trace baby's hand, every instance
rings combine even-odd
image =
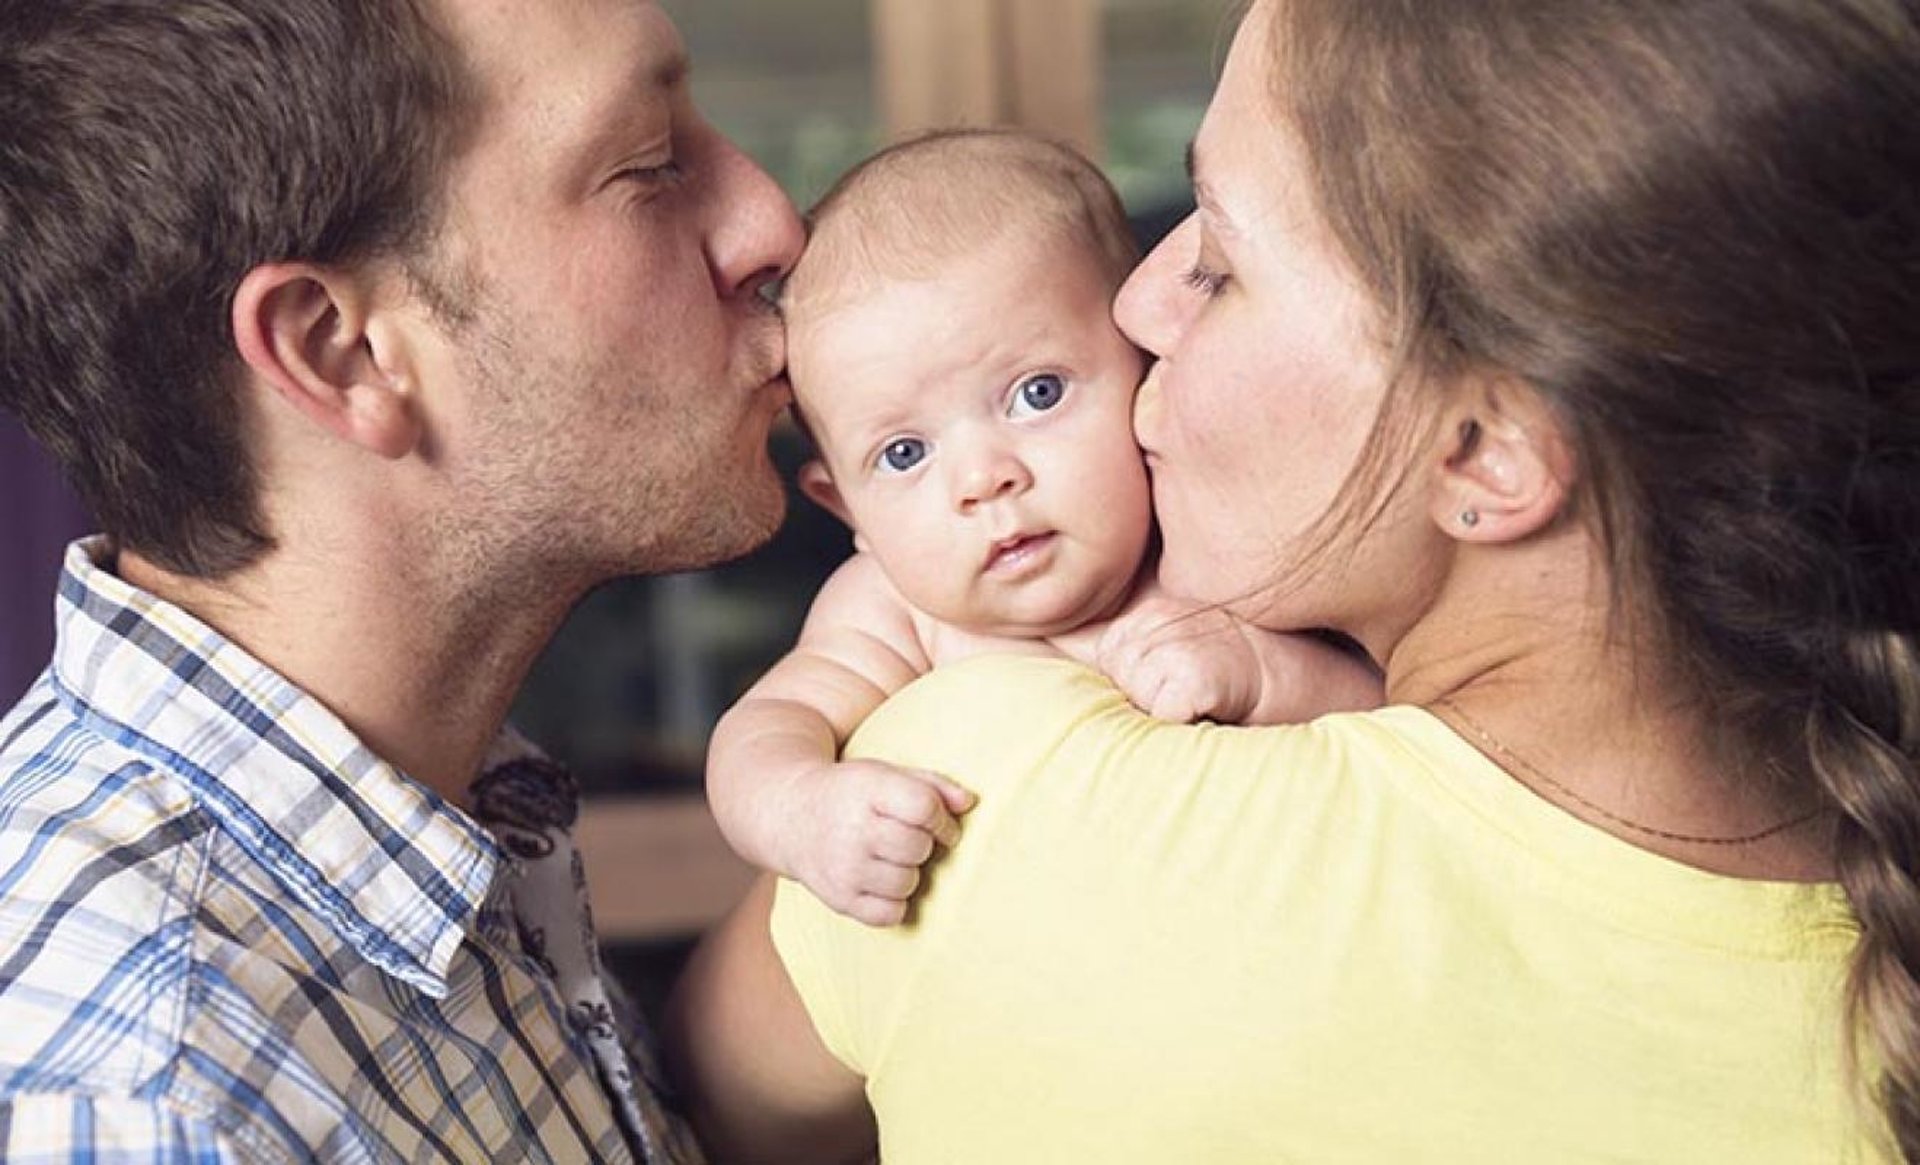
[[[1260,702],[1263,681],[1261,661],[1245,624],[1219,609],[1157,597],[1143,600],[1106,627],[1096,649],[1096,664],[1136,706],[1156,718],[1183,723],[1205,718],[1226,723],[1244,723]]]
[[[951,846],[959,839],[958,816],[973,806],[975,795],[936,774],[858,759],[809,769],[799,780],[798,819],[790,823],[786,866],[793,875],[832,909],[874,927],[900,923],[921,879],[921,868],[938,845]]]

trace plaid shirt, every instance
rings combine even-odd
[[[600,975],[567,826],[572,806],[543,822],[509,821],[498,837],[370,753],[328,709],[182,611],[114,578],[102,540],[72,547],[59,585],[58,646],[52,664],[0,727],[0,1161],[678,1161],[698,1157],[622,1049]],[[571,865],[572,879],[539,873],[538,857]],[[559,903],[564,917],[529,918],[529,902]],[[550,932],[577,939],[571,953],[546,950]]]

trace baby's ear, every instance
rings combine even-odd
[[[840,493],[824,463],[818,459],[812,459],[801,465],[798,474],[798,483],[803,493],[814,502],[831,513],[851,529],[853,524],[848,510]]]

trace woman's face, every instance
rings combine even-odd
[[[1369,577],[1385,563],[1344,529],[1312,567],[1280,589],[1274,581],[1313,547],[1306,544],[1362,451],[1385,394],[1385,360],[1374,313],[1317,213],[1302,152],[1273,110],[1269,3],[1256,5],[1239,31],[1191,154],[1197,210],[1146,258],[1119,294],[1114,313],[1122,330],[1157,359],[1136,401],[1135,430],[1151,467],[1154,502],[1165,540],[1160,579],[1175,593],[1229,604],[1241,615],[1268,627],[1330,626],[1362,637],[1393,580]]]

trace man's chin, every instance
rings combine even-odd
[[[784,523],[787,511],[786,495],[776,479],[766,502],[751,515],[746,516],[737,529],[738,539],[731,547],[721,549],[708,565],[716,564],[745,556],[765,547],[778,532]]]
[[[787,497],[771,464],[762,464],[753,475],[754,480],[727,483],[724,494],[689,517],[629,573],[660,574],[707,568],[740,558],[765,546],[779,530],[786,516]]]

